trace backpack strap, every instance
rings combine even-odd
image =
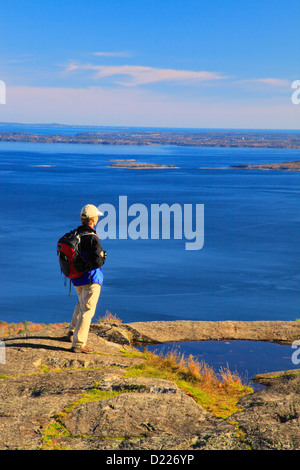
[[[90,232],[86,231],[87,232],[78,233],[77,231],[77,234],[79,237],[89,235],[94,235],[98,237],[99,238],[98,234],[94,232]]]

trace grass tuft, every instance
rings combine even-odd
[[[106,312],[104,316],[99,318],[97,321],[97,323],[101,324],[102,323],[112,323],[120,325],[122,324],[122,320],[117,317],[116,314],[111,313],[110,311],[106,310]]]
[[[231,372],[228,368],[220,369],[219,373],[216,373],[213,368],[206,364],[204,361],[200,362],[191,355],[187,358],[177,350],[173,350],[165,355],[157,354],[147,351],[144,352],[145,362],[131,367],[126,376],[145,376],[170,380],[175,383],[205,409],[213,413],[219,417],[226,418],[235,412],[239,410],[237,403],[239,398],[245,395],[254,392],[252,388],[243,384],[239,376],[235,373]]]

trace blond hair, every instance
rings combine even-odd
[[[89,218],[84,215],[81,215],[80,220],[82,225],[89,225],[92,220],[92,218]]]

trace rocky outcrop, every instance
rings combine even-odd
[[[291,344],[296,340],[300,340],[300,321],[186,321],[181,320],[177,321],[161,321],[139,322],[121,325],[101,323],[97,325],[93,325],[93,331],[98,332],[101,336],[113,341],[137,345],[158,344],[163,343],[214,340],[218,341],[243,340],[273,342],[281,344]]]
[[[118,449],[129,450],[188,449],[192,450],[198,447],[213,448],[244,449],[245,445],[241,443],[233,426],[225,421],[217,418],[195,403],[195,401],[183,392],[171,381],[141,377],[126,379],[114,378],[108,379],[98,385],[101,390],[126,392],[115,397],[94,403],[83,404],[70,412],[63,423],[73,435],[85,435],[91,438],[97,437],[103,439],[124,437],[124,442],[119,443]],[[205,437],[206,443],[202,445],[198,441],[199,436]],[[103,450],[103,442],[96,447]]]
[[[4,338],[6,363],[0,365],[0,449],[27,449],[58,448],[90,450],[187,450],[191,452],[199,450],[294,449],[300,450],[300,370],[282,373],[265,374],[256,378],[266,387],[240,399],[241,410],[225,420],[218,418],[203,408],[171,381],[144,377],[125,377],[126,371],[134,364],[139,364],[144,360],[131,345],[125,343],[134,338],[133,330],[137,332],[136,325],[130,329],[120,325],[112,326],[111,332],[118,336],[117,342],[103,338],[97,325],[93,325],[89,338],[89,343],[97,353],[88,355],[70,352],[71,344],[65,341],[66,328],[55,329],[47,327],[35,332],[20,333]],[[146,329],[141,332],[151,339],[150,331]],[[164,338],[170,338],[170,326],[168,332]],[[89,400],[82,399],[89,394]],[[110,330],[106,324],[107,335]]]
[[[274,449],[279,450],[289,450],[300,449],[300,374],[298,369],[298,373],[291,371],[290,372],[267,375],[264,382],[262,376],[258,379],[261,383],[265,383],[269,387],[255,393],[241,398],[239,402],[243,410],[241,412],[233,414],[230,419],[237,422],[241,432],[243,432],[247,443],[252,450],[258,450],[263,449],[270,450]]]

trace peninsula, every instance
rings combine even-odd
[[[139,132],[127,130],[125,131],[103,132],[81,132],[74,135],[64,135],[58,134],[48,135],[44,135],[22,131],[0,131],[0,142],[21,142],[44,143],[63,143],[82,144],[105,145],[140,145],[144,146],[153,145],[169,145],[195,147],[265,148],[275,148],[300,149],[300,133],[295,132],[265,131],[201,131],[197,132],[187,131],[143,131]]]

